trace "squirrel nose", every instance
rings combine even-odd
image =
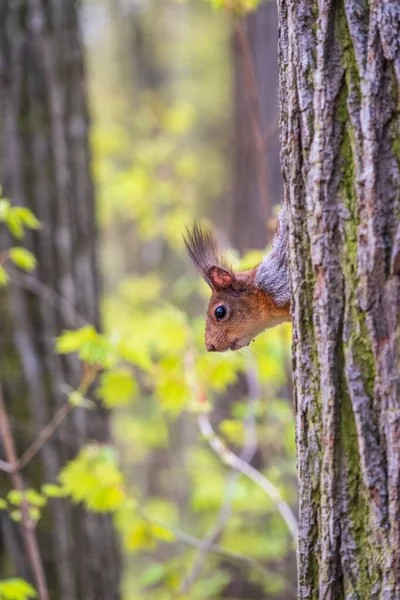
[[[213,344],[207,343],[206,346],[207,351],[211,352],[215,352],[216,350],[215,346]]]

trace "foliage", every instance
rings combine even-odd
[[[40,223],[30,210],[26,207],[12,206],[10,202],[7,198],[2,197],[2,190],[0,185],[0,223],[4,223],[13,237],[19,239],[23,238],[25,229],[39,229]],[[13,262],[16,266],[26,271],[32,271],[36,265],[36,260],[33,254],[26,249],[18,246],[14,246],[0,253],[0,287],[6,285],[9,279],[7,271],[4,265],[9,261]]]
[[[113,513],[127,554],[123,600],[168,600],[179,593],[183,572],[191,571],[193,552],[174,539],[161,541],[154,533],[150,523],[160,522],[202,538],[214,523],[225,492],[227,470],[201,439],[196,426],[196,411],[214,409],[219,433],[227,445],[239,453],[246,435],[243,421],[249,406],[245,396],[233,403],[220,400],[222,394],[230,394],[230,386],[244,376],[249,367],[256,368],[262,389],[256,416],[257,435],[270,479],[277,484],[286,500],[295,502],[295,457],[292,412],[285,394],[286,372],[290,342],[290,327],[275,328],[256,340],[248,352],[219,355],[204,352],[204,311],[209,289],[190,268],[183,254],[182,232],[195,214],[211,215],[229,186],[227,167],[228,146],[226,139],[230,86],[228,65],[229,35],[225,10],[210,11],[208,3],[188,0],[183,5],[149,2],[138,21],[145,39],[153,40],[139,66],[128,60],[124,48],[133,46],[132,32],[138,20],[115,24],[120,46],[114,44],[107,53],[120,59],[107,64],[105,42],[89,48],[92,108],[95,116],[93,133],[94,171],[99,193],[99,215],[103,238],[103,268],[106,292],[103,302],[103,318],[108,338],[113,341],[116,361],[111,367],[111,376],[104,372],[97,395],[113,410],[113,430],[120,452],[120,469],[126,474],[125,489],[130,505]],[[286,556],[292,547],[284,526],[263,493],[241,476],[233,490],[233,515],[226,527],[223,539],[225,547],[263,561]],[[198,582],[191,589],[189,598],[218,598],[235,572],[222,566],[223,561],[210,553]],[[255,1],[214,1],[210,4],[242,14],[257,7]],[[229,256],[232,264],[248,269],[259,261],[263,253],[251,251],[239,260],[233,251]],[[270,593],[277,579],[256,574],[248,567],[243,575],[255,581],[266,593]],[[147,73],[161,73],[161,84],[143,88],[140,77]],[[185,25],[170,32],[165,25],[171,19]],[[274,598],[286,596],[280,580]],[[130,82],[126,87],[115,85],[123,76]],[[207,391],[201,403],[195,386]],[[176,71],[169,66],[178,59],[180,67]],[[165,543],[172,547],[166,554]]]
[[[256,10],[262,0],[207,0],[213,8],[220,10],[221,9],[229,10],[228,11],[239,16],[243,16],[252,11]]]
[[[25,581],[21,579],[16,578],[0,581],[0,600],[27,600],[38,597],[34,589]]]

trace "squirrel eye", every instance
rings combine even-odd
[[[225,305],[221,305],[217,307],[214,312],[216,319],[219,320],[223,319],[227,314],[228,310],[226,306]]]

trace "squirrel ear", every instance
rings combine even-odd
[[[222,267],[218,266],[212,266],[208,272],[208,277],[210,281],[212,286],[216,289],[226,289],[232,286],[234,281],[234,277],[233,273],[226,269]]]

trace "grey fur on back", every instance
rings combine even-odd
[[[273,297],[278,306],[282,307],[288,304],[290,300],[289,286],[287,268],[287,206],[283,204],[278,216],[278,225],[273,240],[271,252],[265,256],[258,268],[255,279],[258,286],[263,290]]]

